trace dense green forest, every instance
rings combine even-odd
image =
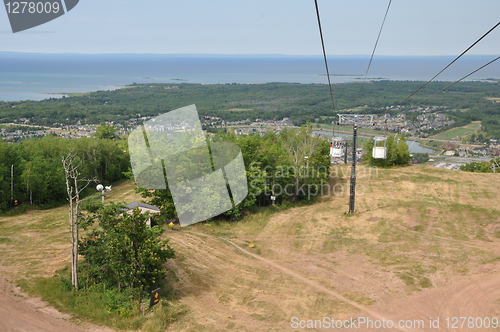
[[[237,136],[232,133],[218,133],[210,138],[211,142],[228,142],[236,144],[240,147],[246,168],[246,174],[248,186],[248,195],[241,203],[218,217],[225,219],[239,219],[243,212],[257,206],[276,204],[284,204],[300,200],[310,200],[322,193],[322,186],[330,184],[330,172],[329,143],[324,139],[311,136],[312,128],[309,123],[299,128],[293,128],[282,131],[278,134],[267,132],[264,136],[256,135],[245,135]],[[159,207],[161,211],[161,218],[165,220],[177,217],[171,192],[168,187],[166,189],[150,190],[140,188],[142,195],[149,203]],[[209,208],[203,205],[203,209]]]
[[[82,174],[82,178],[94,178],[107,185],[125,177],[122,173],[128,170],[130,162],[128,155],[124,149],[123,142],[106,139],[89,138],[73,140],[48,136],[40,139],[31,139],[16,143],[8,143],[0,140],[0,212],[8,209],[14,199],[25,205],[31,205],[44,208],[58,205],[67,201],[67,196],[62,157],[71,152],[76,153],[78,160],[81,164],[79,168]],[[87,192],[95,192],[94,186],[90,186]]]
[[[228,121],[251,119],[281,119],[289,116],[296,125],[303,125],[308,121],[329,123],[335,112],[345,113],[349,109],[367,106],[359,112],[368,113],[392,113],[384,108],[391,105],[414,106],[449,106],[445,113],[460,126],[475,120],[482,120],[485,132],[491,137],[500,138],[500,124],[497,119],[500,113],[500,103],[495,103],[486,98],[500,98],[500,83],[494,80],[486,82],[461,82],[443,92],[424,101],[423,100],[447,86],[450,82],[432,82],[410,99],[403,101],[409,95],[421,86],[424,82],[410,81],[377,81],[365,83],[361,91],[361,83],[333,84],[336,111],[332,109],[328,88],[325,84],[272,83],[262,84],[215,84],[207,85],[186,83],[174,84],[134,84],[122,89],[111,91],[102,91],[63,98],[52,98],[40,101],[0,102],[0,123],[12,122],[21,118],[29,119],[31,124],[51,126],[55,123],[72,124],[80,123],[95,124],[106,121],[115,121],[125,125],[126,121],[132,118],[157,115],[187,105],[196,104],[200,116],[216,116]]]
[[[62,158],[72,151],[76,156],[82,179],[95,179],[100,183],[107,185],[131,175],[129,154],[126,140],[103,138],[86,138],[78,139],[58,138],[50,135],[42,138],[33,138],[16,143],[0,142],[0,211],[7,211],[14,200],[18,200],[23,206],[30,205],[44,208],[58,205],[67,201],[67,195]],[[247,179],[250,195],[240,204],[226,213],[221,217],[231,219],[239,218],[242,211],[257,205],[268,205],[272,203],[271,196],[275,196],[278,204],[286,202],[313,198],[320,193],[320,185],[328,183],[330,161],[328,156],[329,148],[328,142],[320,138],[311,136],[312,128],[309,124],[301,127],[284,130],[279,134],[269,132],[265,135],[236,136],[232,133],[220,133],[209,138],[213,142],[232,142],[240,147],[247,171]],[[170,192],[166,190],[152,190],[142,189],[145,198],[162,209],[162,216],[166,219],[177,217]],[[111,135],[107,130],[109,126],[101,125],[95,136],[102,137]],[[95,193],[94,184],[82,194]]]

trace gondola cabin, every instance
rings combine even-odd
[[[330,146],[330,157],[333,158],[341,158],[344,156],[345,150],[345,143],[343,138],[341,137],[334,137],[331,139]]]
[[[386,141],[386,137],[375,137],[374,140],[374,146],[372,152],[372,157],[375,159],[386,159],[387,155]]]

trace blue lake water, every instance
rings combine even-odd
[[[37,100],[60,96],[56,93],[84,92],[115,89],[119,86],[135,83],[176,83],[183,82],[207,84],[226,83],[258,83],[277,82],[312,83],[327,83],[322,56],[231,56],[120,54],[45,54],[0,52],[0,100],[13,101],[30,99]],[[386,57],[374,57],[368,79],[412,80],[427,81],[454,58],[452,57]],[[362,81],[369,59],[365,56],[332,56],[328,58],[332,83],[355,82]],[[437,80],[454,81],[492,60],[496,56],[469,56],[461,59],[443,73]],[[500,60],[467,78],[471,80],[494,78],[500,78]]]

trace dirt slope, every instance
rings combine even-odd
[[[319,204],[283,211],[269,217],[256,215],[243,223],[220,225],[198,225],[187,230],[173,231],[167,234],[182,256],[171,265],[179,274],[178,288],[183,291],[182,301],[192,309],[188,317],[174,324],[172,330],[188,331],[194,327],[216,330],[263,330],[284,331],[291,330],[291,318],[310,319],[364,317],[390,320],[408,325],[423,323],[420,327],[406,329],[416,331],[431,331],[430,319],[440,318],[439,330],[456,330],[446,326],[445,318],[462,317],[480,318],[475,324],[500,315],[500,262],[500,206],[491,203],[500,196],[500,189],[493,185],[499,175],[453,172],[422,166],[380,171],[357,179],[365,191],[357,196],[356,213],[351,216],[344,214],[348,207],[348,196],[332,194]],[[253,254],[247,254],[229,244],[228,240]],[[469,331],[466,325],[458,331]],[[200,232],[214,237],[199,236]],[[340,183],[346,183],[347,173]]]
[[[387,170],[359,170],[359,190],[355,215],[345,215],[348,205],[347,191],[328,194],[320,203],[269,214],[264,213],[247,217],[245,222],[200,224],[181,229],[167,230],[166,235],[177,252],[177,258],[168,262],[169,268],[176,273],[170,277],[179,295],[179,304],[186,308],[185,314],[169,326],[169,331],[294,331],[291,319],[316,320],[330,317],[341,319],[365,317],[369,319],[408,323],[424,322],[423,326],[397,329],[369,328],[353,329],[361,331],[491,331],[500,329],[447,328],[445,319],[460,316],[485,319],[500,316],[500,215],[498,174],[477,174],[444,170],[423,166]],[[42,211],[15,218],[0,218],[0,274],[10,278],[18,276],[23,267],[28,266],[31,272],[23,276],[50,275],[69,261],[64,209]],[[0,297],[7,300],[0,303],[0,331],[101,331],[99,327],[76,325],[67,321],[69,317],[56,312],[36,300],[20,297],[4,278],[0,278]],[[341,169],[342,178],[337,181],[347,189],[348,175]],[[129,187],[120,191],[122,196],[133,201]],[[439,329],[430,327],[430,319],[440,318]]]
[[[63,314],[39,299],[30,297],[23,293],[16,287],[4,279],[0,277],[0,297],[3,301],[0,301],[0,331],[5,332],[97,332],[95,331],[111,332],[112,330],[104,327],[100,327],[85,323],[79,322],[78,325],[74,322],[70,322],[71,315]]]

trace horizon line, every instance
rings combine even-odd
[[[241,54],[219,53],[131,53],[127,52],[121,53],[116,52],[112,53],[89,53],[67,52],[34,52],[12,51],[0,51],[0,54],[21,54],[60,55],[90,55],[88,56],[97,55],[128,55],[135,56],[139,55],[148,56],[176,56],[199,57],[323,57],[323,54],[283,54],[269,53]],[[450,57],[457,56],[452,54],[446,55],[397,55],[386,54],[382,55],[378,55],[375,57]],[[370,57],[370,54],[333,54],[326,57]],[[467,54],[466,56],[498,56],[498,54]]]

